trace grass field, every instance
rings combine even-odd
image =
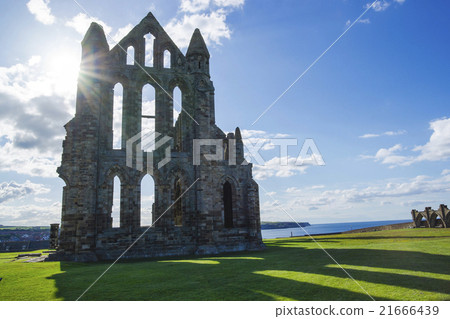
[[[450,300],[450,229],[405,229],[368,233],[322,236],[314,237],[317,241],[357,282],[351,279],[317,244],[308,238],[277,239],[265,241],[267,249],[260,252],[249,252],[206,257],[194,257],[166,260],[124,261],[116,264],[83,296],[82,300],[370,300],[369,293],[375,300]],[[27,263],[13,260],[17,253],[1,253],[0,258],[0,300],[75,300],[111,263],[75,263],[61,262]]]
[[[51,228],[48,226],[0,226],[0,230],[48,230]]]

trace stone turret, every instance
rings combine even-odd
[[[109,46],[106,40],[105,34],[102,27],[96,23],[93,22],[90,26],[84,38],[81,43],[82,49],[82,56],[80,68],[80,73],[78,81],[77,103],[76,108],[77,113],[88,113],[98,118],[100,99],[99,101],[100,94],[99,92],[100,88],[98,83],[101,79],[101,75],[104,70],[104,64],[106,56],[109,51]]]
[[[245,159],[244,158],[244,146],[241,134],[239,127],[238,126],[235,130],[236,147],[236,162],[238,165],[242,165]]]
[[[103,58],[109,51],[109,48],[103,28],[98,23],[92,22],[86,34],[81,43],[82,47],[82,66],[98,66],[99,59]]]
[[[197,28],[194,32],[190,41],[190,43],[187,51],[186,56],[188,63],[188,70],[193,73],[198,73],[196,72],[207,74],[209,77],[209,61],[210,55],[205,42],[201,34],[199,29]]]

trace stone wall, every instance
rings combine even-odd
[[[261,237],[258,187],[252,176],[252,165],[245,163],[242,138],[238,128],[232,133],[226,134],[215,125],[214,87],[209,74],[209,53],[199,30],[194,31],[186,56],[179,50],[150,12],[134,29],[110,50],[101,26],[93,22],[82,42],[82,57],[75,116],[65,127],[67,134],[63,146],[62,162],[57,171],[66,184],[63,191],[62,219],[57,258],[69,260],[92,260],[117,258],[134,243],[124,257],[149,257],[194,254],[206,254],[264,248]],[[147,83],[155,88],[155,131],[161,135],[154,142],[169,140],[164,146],[151,151],[137,147],[129,156],[131,142],[143,142],[142,121],[142,89]],[[155,186],[155,200],[152,213],[154,225],[150,228],[141,228],[141,181],[147,174],[152,176]],[[212,161],[202,157],[199,163],[194,163],[193,145],[195,139],[215,139],[223,142],[223,157]],[[123,86],[123,99],[121,149],[113,149],[113,89],[118,82]],[[113,179],[119,177],[121,183],[120,228],[112,228]],[[177,86],[182,92],[182,111],[174,125],[172,93]],[[145,66],[145,34],[153,34],[153,67]],[[225,182],[231,185],[232,210],[225,211],[224,196]],[[127,65],[126,51],[130,46],[134,47],[134,63]],[[170,52],[170,68],[164,67],[164,51]],[[205,154],[218,152],[214,147],[201,148]],[[158,165],[167,155],[169,150],[171,160],[163,166]],[[225,225],[225,217],[231,215],[231,225]]]

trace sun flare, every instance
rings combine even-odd
[[[78,75],[80,68],[80,59],[78,55],[73,52],[67,51],[68,52],[61,51],[48,57],[48,63],[47,74],[52,78],[55,91],[60,92],[66,94],[75,94],[77,82]]]

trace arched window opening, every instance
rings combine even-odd
[[[182,207],[181,194],[182,194],[181,189],[181,183],[179,179],[178,178],[175,182],[174,187],[174,196],[173,200],[176,201],[173,206],[174,210],[174,222],[175,226],[182,226],[182,215],[183,215],[182,211]]]
[[[163,56],[163,64],[164,68],[171,68],[171,54],[169,50],[165,50]]]
[[[155,90],[153,86],[147,83],[142,90],[142,106],[141,129],[141,146],[143,151],[149,152],[154,150],[155,128]]]
[[[127,60],[127,65],[134,65],[135,63],[135,50],[133,46],[129,46],[127,49],[127,57],[126,62]]]
[[[428,223],[429,225],[428,221],[425,216],[421,215],[422,217],[420,219],[420,223],[421,227],[425,227],[428,228]]]
[[[444,227],[444,224],[440,216],[437,216],[435,219],[434,223],[435,227]]]
[[[123,100],[123,86],[118,82],[114,87],[113,92],[114,90],[113,101],[113,122],[112,126],[113,132],[113,149],[122,149],[122,122]]]
[[[223,194],[224,214],[224,224],[226,228],[232,228],[233,226],[232,195],[232,188],[231,184],[227,181],[226,181],[223,186]]]
[[[115,176],[113,182],[113,192],[112,211],[112,215],[111,213],[112,221],[112,225],[115,229],[115,227],[120,227],[120,221],[121,201],[121,184],[120,180],[118,176]]]
[[[155,37],[150,33],[144,36],[145,40],[145,66],[149,67],[153,67],[154,66],[153,55],[153,50]]]
[[[182,93],[179,87],[175,87],[174,91],[173,92],[173,122],[174,126],[177,120],[182,110]]]
[[[152,225],[154,221],[153,216],[154,194],[155,188],[153,177],[147,174],[144,177],[141,182],[141,225],[147,225],[146,227]]]

